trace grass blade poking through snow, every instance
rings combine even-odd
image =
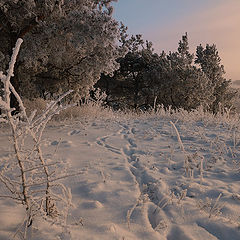
[[[184,146],[182,142],[181,137],[177,128],[173,122],[171,120],[170,123],[174,129],[176,133],[177,137],[180,147],[180,148],[182,151],[184,155],[184,167],[186,175],[187,176],[188,176],[190,172],[188,171],[190,170],[188,162],[188,157],[185,150]]]
[[[176,133],[177,137],[180,147],[184,154],[185,154],[185,150],[183,144],[178,130],[175,125],[171,120],[170,122],[174,129]]]

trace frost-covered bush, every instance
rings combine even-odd
[[[54,0],[0,0],[0,68],[6,69],[8,63],[11,55],[11,51],[15,44],[17,38],[21,37],[24,41],[19,56],[19,61],[15,66],[15,75],[11,82],[18,92],[19,90],[20,95],[28,98],[37,97],[44,97],[48,94],[60,93],[65,92],[70,89],[74,89],[77,98],[80,94],[82,98],[99,78],[101,73],[109,73],[116,69],[118,65],[115,60],[120,54],[117,42],[119,35],[118,23],[113,19],[111,3],[114,0],[62,0],[58,1]]]
[[[27,115],[25,107],[21,98],[10,81],[14,71],[14,67],[20,47],[22,43],[22,39],[18,39],[12,55],[8,70],[6,76],[1,70],[0,75],[0,79],[3,85],[2,94],[0,98],[0,108],[3,112],[0,116],[0,122],[4,122],[8,123],[11,131],[12,154],[8,157],[0,158],[0,176],[1,188],[0,197],[12,200],[24,206],[26,211],[26,217],[23,224],[16,233],[21,235],[22,239],[28,239],[28,230],[34,224],[36,216],[41,218],[50,222],[58,224],[63,227],[66,227],[66,222],[68,209],[71,205],[71,193],[70,189],[64,186],[59,180],[67,177],[68,175],[62,167],[61,163],[50,158],[45,157],[41,147],[42,141],[42,135],[48,121],[56,114],[65,108],[59,102],[71,92],[67,92],[54,101],[50,102],[42,113],[36,115],[36,110]],[[13,115],[14,108],[10,107],[10,94],[14,95],[18,102],[20,109],[18,114]]]

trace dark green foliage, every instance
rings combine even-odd
[[[100,87],[101,89],[105,90],[108,96],[108,103],[113,106],[116,105],[121,108],[123,108],[127,106],[135,109],[143,106],[146,102],[146,97],[148,97],[147,91],[149,89],[147,80],[145,81],[144,75],[147,70],[151,65],[150,62],[153,54],[151,49],[152,44],[149,42],[144,43],[142,39],[141,35],[132,36],[129,40],[124,39],[128,35],[126,35],[121,41],[128,50],[127,54],[123,57],[118,59],[117,61],[120,65],[120,68],[116,71],[112,77],[110,76],[103,75],[96,85],[96,87]]]
[[[165,88],[169,88],[168,95],[168,102],[163,104],[170,105],[175,108],[183,108],[187,110],[195,109],[200,106],[204,106],[206,108],[213,100],[212,93],[212,88],[208,88],[209,80],[203,72],[196,68],[193,64],[194,55],[189,52],[188,41],[187,34],[182,37],[182,39],[179,43],[178,51],[173,53],[171,52],[166,56],[169,66],[167,71],[171,73],[168,78],[165,78],[166,84]],[[164,91],[164,89],[161,90]]]
[[[232,98],[234,94],[230,87],[230,82],[223,78],[224,72],[215,46],[210,49],[209,44],[206,51],[200,46],[197,49],[197,57],[194,64],[194,55],[189,52],[188,38],[187,34],[183,35],[176,52],[170,52],[167,55],[164,51],[159,55],[155,53],[152,47],[152,43],[148,42],[144,43],[140,35],[138,35],[127,40],[126,29],[125,27],[122,42],[128,49],[128,53],[123,57],[118,59],[120,66],[119,70],[115,71],[114,76],[109,76],[103,75],[96,86],[106,91],[108,96],[107,100],[110,105],[116,105],[122,107],[135,108],[146,108],[153,107],[155,103],[162,104],[166,107],[170,106],[175,109],[182,108],[190,110],[203,106],[205,110],[210,110],[216,113],[219,109],[219,102],[225,107],[230,107]],[[201,68],[198,68],[195,63],[200,64]],[[210,51],[214,53],[206,54]]]

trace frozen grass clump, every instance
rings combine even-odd
[[[43,112],[46,108],[50,101],[49,100],[45,100],[41,98],[36,98],[31,100],[27,99],[23,99],[24,107],[25,105],[27,115],[29,116],[33,111],[37,110],[37,114],[39,114]]]
[[[223,125],[228,127],[231,129],[239,126],[240,120],[239,115],[235,113],[231,113],[231,109],[224,109],[216,114],[206,111],[201,107],[198,108],[191,111],[187,111],[183,109],[174,109],[170,107],[166,108],[162,105],[158,105],[148,111],[136,110],[132,110],[128,109],[115,111],[110,107],[106,105],[105,100],[106,96],[105,93],[101,93],[99,89],[97,89],[95,94],[94,99],[88,96],[81,102],[77,105],[71,106],[65,109],[64,109],[52,118],[55,121],[60,122],[65,120],[70,121],[91,119],[120,120],[143,119],[159,118],[164,119],[175,122],[178,121],[189,123],[200,123],[206,126],[218,126]],[[39,99],[30,100],[26,99],[24,101],[24,106],[26,107],[26,111],[28,115],[34,110],[37,109],[38,113],[43,112],[50,101],[48,100]]]

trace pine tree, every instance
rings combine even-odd
[[[201,44],[197,47],[196,52],[196,56],[195,63],[200,65],[201,69],[206,75],[210,80],[209,85],[210,88],[211,86],[214,90],[213,95],[215,99],[213,103],[210,106],[210,110],[214,112],[214,113],[218,112],[220,107],[230,107],[231,105],[231,101],[235,95],[234,91],[230,88],[231,81],[224,78],[225,70],[224,72],[224,67],[221,63],[221,59],[217,50],[217,48],[215,44],[211,45],[207,44],[204,50]]]
[[[95,86],[100,88],[108,93],[108,103],[111,105],[117,105],[121,108],[128,107],[135,109],[145,106],[148,96],[148,83],[144,77],[146,70],[150,65],[151,58],[153,53],[152,43],[147,41],[145,43],[141,35],[131,36],[129,39],[126,33],[127,28],[125,27],[122,32],[121,44],[120,49],[124,49],[128,52],[124,57],[118,58],[117,61],[120,65],[120,68],[116,71],[115,71],[113,76],[105,76],[104,74]]]
[[[182,58],[181,59],[182,64],[189,65],[191,65],[193,61],[194,57],[194,54],[191,54],[189,51],[189,49],[188,36],[186,32],[185,35],[182,36],[182,40],[179,41],[178,52],[178,58]]]
[[[202,62],[199,69],[194,62],[194,54],[190,53],[187,33],[183,36],[178,45],[177,51],[167,54],[163,51],[160,55],[154,52],[151,41],[144,43],[140,35],[127,39],[127,28],[122,26],[122,32],[121,36],[122,50],[125,46],[128,52],[125,57],[119,58],[120,68],[116,71],[112,77],[103,75],[100,81],[97,83],[100,88],[107,91],[109,97],[108,100],[120,103],[120,105],[137,108],[145,106],[153,106],[155,101],[158,104],[162,104],[166,107],[171,106],[175,109],[183,108],[190,111],[201,106],[206,110],[217,111],[219,102],[224,106],[229,106],[230,100],[234,95],[229,86],[229,82],[223,78],[224,71],[215,47],[207,46],[206,52],[214,52],[207,54],[201,46],[198,47],[196,64]]]
[[[21,49],[16,67],[13,84],[23,97],[39,96],[43,97],[47,94],[52,94],[64,92],[70,89],[74,89],[76,96],[84,96],[99,78],[102,73],[109,73],[114,71],[118,66],[115,59],[121,56],[117,43],[119,36],[119,27],[117,22],[113,19],[112,14],[113,10],[111,6],[111,0],[15,0],[0,0],[0,69],[6,69],[12,49],[16,41],[19,37],[23,38],[24,42]]]
[[[164,62],[169,66],[165,69],[170,72],[169,76],[166,80],[165,86],[168,90],[167,99],[167,105],[170,105],[175,108],[183,108],[187,110],[191,110],[196,108],[202,105],[205,107],[209,104],[211,104],[213,99],[212,96],[212,88],[208,87],[209,81],[208,77],[193,65],[194,54],[189,53],[188,37],[186,33],[179,42],[178,51],[176,52],[170,52],[166,57],[167,61]]]

